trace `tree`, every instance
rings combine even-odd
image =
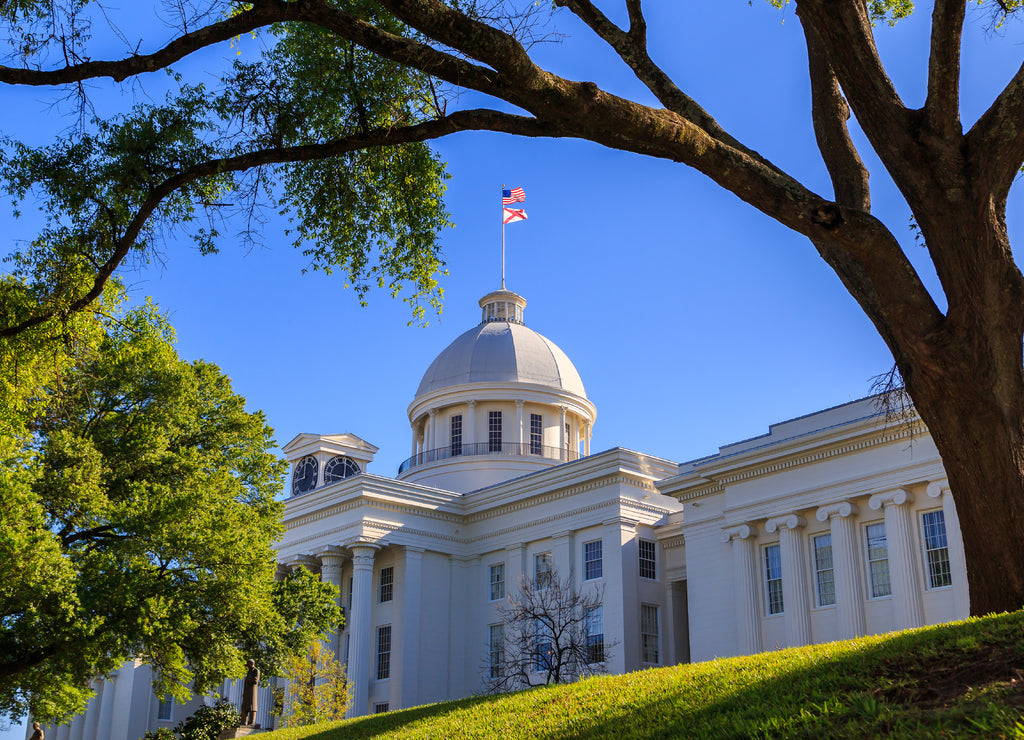
[[[511,595],[507,604],[498,608],[500,622],[490,627],[488,650],[483,663],[484,685],[489,693],[511,691],[537,685],[571,682],[583,677],[604,673],[611,649],[618,642],[605,640],[603,622],[603,589],[578,590],[570,576],[563,579],[553,570],[533,578],[523,578],[518,592]]]
[[[335,657],[334,653],[321,640],[311,642],[304,653],[291,655],[285,663],[281,677],[288,681],[282,715],[282,727],[304,726],[343,719],[351,701],[345,668]]]
[[[273,542],[281,533],[279,501],[285,464],[272,453],[272,432],[260,413],[250,413],[219,369],[207,362],[182,362],[173,349],[173,331],[152,305],[123,313],[111,285],[101,313],[79,313],[67,324],[56,322],[3,342],[0,372],[0,580],[0,712],[16,718],[28,711],[43,722],[81,712],[90,693],[87,680],[115,669],[127,658],[137,656],[155,668],[157,693],[187,699],[186,683],[201,694],[226,676],[239,674],[247,656],[271,666],[337,622],[336,589],[301,571],[276,583]]]
[[[805,39],[816,144],[832,182],[832,193],[818,194],[731,134],[679,86],[647,51],[647,19],[640,0],[624,0],[618,23],[590,0],[553,0],[559,11],[572,13],[609,47],[657,101],[653,106],[609,93],[593,82],[569,80],[539,66],[530,52],[544,37],[540,5],[486,0],[279,0],[182,2],[181,33],[168,44],[107,60],[91,51],[82,16],[88,0],[55,3],[27,0],[2,7],[22,63],[0,68],[0,81],[13,85],[70,86],[101,78],[129,80],[261,28],[270,46],[261,61],[238,63],[216,91],[186,84],[164,104],[145,106],[37,151],[12,144],[2,172],[16,197],[37,192],[54,218],[25,259],[36,302],[9,314],[0,336],[13,336],[88,305],[129,253],[150,250],[161,225],[185,224],[229,190],[254,197],[278,177],[281,204],[294,210],[298,238],[317,267],[344,269],[359,291],[375,281],[396,291],[411,282],[414,300],[437,297],[433,271],[442,265],[434,236],[447,222],[440,200],[445,170],[422,142],[461,131],[484,130],[534,137],[571,137],[691,166],[750,205],[807,238],[869,317],[893,354],[895,364],[944,461],[963,531],[974,614],[1024,605],[1024,315],[1024,278],[1014,260],[1006,226],[1006,196],[1024,161],[1024,65],[965,133],[960,111],[960,50],[967,0],[934,0],[925,102],[917,109],[905,103],[886,73],[875,46],[876,23],[895,22],[912,11],[910,0],[794,0]],[[941,284],[942,297],[931,296],[894,234],[871,214],[868,171],[847,126],[851,115],[906,201]],[[984,2],[998,25],[1020,12],[1020,0]],[[493,108],[458,108],[460,90],[497,100]],[[92,276],[88,288],[67,292],[63,272]],[[212,231],[195,229],[202,247],[213,248]],[[56,52],[63,62],[43,69],[47,52]]]

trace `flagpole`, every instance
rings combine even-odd
[[[504,203],[502,209],[501,222],[502,220],[502,237],[501,260],[501,290],[505,290],[505,233],[504,229],[505,225],[504,212]],[[504,184],[502,184],[502,197],[504,197],[503,193],[505,188]]]

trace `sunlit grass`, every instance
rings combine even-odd
[[[947,738],[955,737],[1024,738],[1024,613],[1018,612],[901,633],[600,678],[497,697],[483,697],[421,707],[322,726],[284,730],[260,736],[266,740],[352,740],[375,738],[414,740],[433,738],[614,738],[863,738],[872,737]]]

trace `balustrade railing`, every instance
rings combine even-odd
[[[577,450],[535,444],[530,442],[521,443],[513,442],[493,443],[489,441],[469,444],[460,443],[422,452],[404,461],[399,468],[399,475],[414,467],[451,458],[481,455],[491,455],[551,459],[566,462],[579,459],[581,456]]]

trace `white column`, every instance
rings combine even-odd
[[[950,564],[954,606],[954,618],[959,619],[968,618],[970,611],[970,605],[965,554],[959,520],[952,494],[947,484],[932,482],[927,485],[927,495],[932,498],[941,498],[942,507],[946,529],[948,555]]]
[[[472,572],[478,572],[473,566],[479,564],[479,558],[449,555],[450,591],[448,630],[448,698],[452,699],[464,697],[471,688],[477,685],[480,655],[480,646],[484,644],[480,625],[467,626],[467,608],[470,578],[468,574]],[[474,640],[469,635],[481,635],[481,639]]]
[[[420,650],[421,611],[422,601],[422,561],[424,549],[406,546],[404,550],[404,571],[402,587],[402,622],[398,637],[399,660],[401,673],[400,678],[392,687],[392,700],[391,709],[405,708],[418,705],[418,673]]]
[[[584,426],[584,455],[589,457],[590,453],[591,427],[590,422],[586,422]]]
[[[519,453],[523,454],[523,446],[525,437],[523,411],[524,401],[522,400],[515,400],[516,410],[516,418],[517,440],[520,446],[519,449]]]
[[[757,575],[754,540],[757,531],[749,525],[745,525],[723,530],[721,536],[722,543],[732,542],[732,550],[734,579],[733,588],[736,598],[737,640],[737,654],[743,655],[761,652],[761,643],[759,609],[757,594]]]
[[[57,740],[69,740],[71,728],[69,724],[57,726],[54,736]]]
[[[411,438],[411,456],[413,459],[417,455],[418,439],[419,435],[417,422],[413,422],[411,425],[411,429],[412,433]]]
[[[916,559],[913,545],[910,507],[905,505],[913,501],[912,494],[902,489],[873,495],[869,500],[869,507],[876,511],[883,508],[894,609],[894,629],[906,629],[924,625],[923,612]]]
[[[823,506],[817,510],[816,517],[819,522],[830,521],[838,635],[840,639],[850,639],[865,634],[866,630],[862,591],[861,562],[858,552],[856,528],[853,517],[859,512],[854,505],[847,501]]]
[[[566,439],[565,428],[567,408],[564,406],[560,406],[559,409],[560,413],[559,432],[559,445],[560,449],[559,458],[564,460],[568,457],[565,453],[567,440]]]
[[[437,421],[437,409],[435,408],[429,410],[429,439],[427,447],[428,450],[433,450],[439,448],[441,445],[438,438]]]
[[[342,602],[341,596],[342,578],[342,571],[346,558],[337,547],[331,546],[319,554],[321,575],[321,580],[334,586],[338,589],[338,596],[335,602],[340,606]],[[342,660],[338,629],[333,629],[326,642],[336,659]]]
[[[70,728],[69,740],[83,740],[87,717],[88,708],[86,711],[74,717],[71,723]],[[93,699],[91,697],[88,706],[91,706]]]
[[[765,530],[770,533],[779,532],[781,557],[784,613],[788,646],[799,646],[811,643],[811,629],[807,586],[802,541],[799,531],[806,525],[806,521],[795,513],[770,519],[766,523]]]
[[[102,694],[104,687],[104,681],[95,679],[90,682],[91,687],[95,693],[90,699],[86,710],[82,740],[97,740],[97,726],[102,698]]]
[[[514,594],[520,590],[524,576],[526,576],[524,561],[525,555],[525,543],[517,543],[506,547],[506,595],[510,595]]]
[[[560,579],[574,578],[574,582],[578,585],[583,578],[575,578],[573,558],[574,552],[574,539],[572,531],[564,531],[552,536],[553,544],[552,549],[553,565]]]
[[[636,538],[637,521],[624,517],[615,517],[603,522],[602,545],[605,607],[604,612],[606,643],[617,641],[620,645],[613,650],[608,665],[609,673],[617,674],[640,668],[638,573],[638,560]]]
[[[464,445],[471,445],[475,443],[476,439],[475,431],[476,427],[475,416],[475,410],[476,400],[470,400],[467,404],[467,418],[463,430],[463,439]]]
[[[105,678],[105,683],[101,697],[101,701],[99,714],[95,736],[96,740],[107,740],[112,737],[110,731],[113,717],[113,711],[115,700],[116,682],[117,676],[116,671]]]
[[[375,550],[379,549],[377,545],[366,543],[350,544],[353,563],[353,593],[350,628],[350,652],[348,677],[353,687],[353,700],[348,712],[348,717],[363,716],[369,712],[369,685],[371,673],[371,664],[374,647],[372,629],[372,574]]]
[[[109,732],[107,736],[112,740],[123,738],[130,740],[128,733],[135,679],[136,663],[135,659],[128,659],[120,668],[117,673],[117,680],[115,684],[114,698]],[[151,687],[147,682],[146,687],[147,691],[151,693]]]

